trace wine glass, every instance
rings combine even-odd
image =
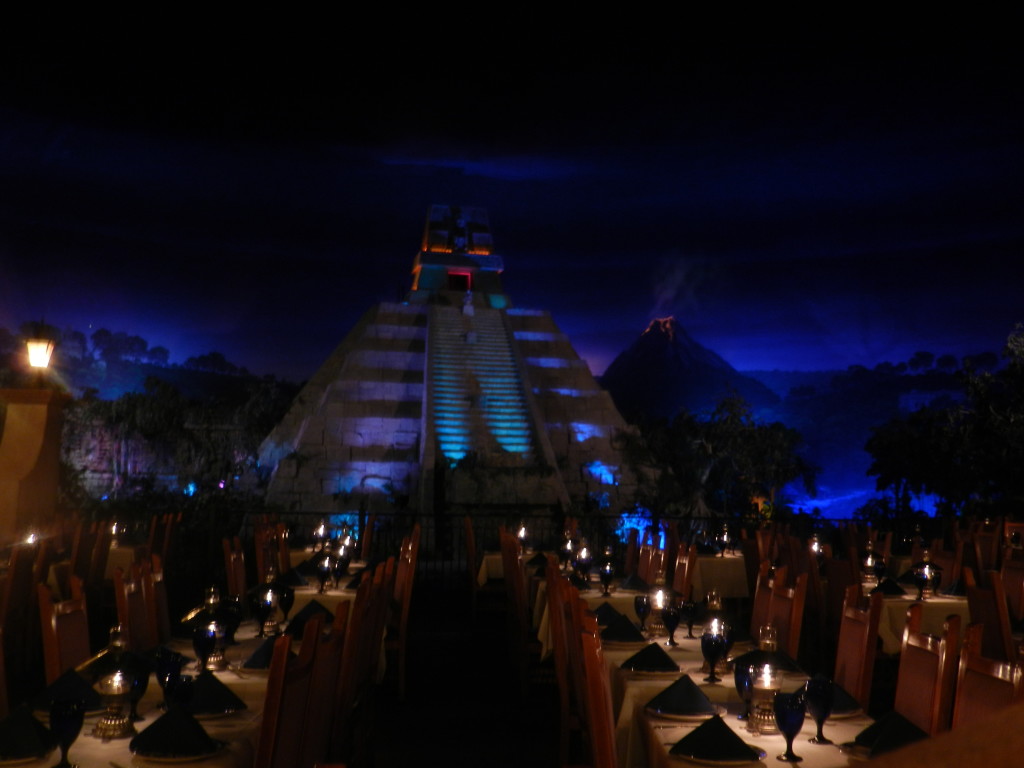
[[[257,637],[261,638],[265,637],[265,627],[273,609],[273,594],[269,592],[264,593],[262,591],[255,601],[254,611],[258,625],[258,632]]]
[[[685,621],[687,629],[687,637],[690,639],[695,639],[693,632],[693,627],[697,614],[697,603],[691,600],[685,600],[679,603],[679,609],[681,621]]]
[[[332,564],[330,556],[326,556],[318,560],[317,567],[317,575],[319,583],[319,594],[324,594],[326,591],[326,584],[331,577],[332,569]]]
[[[283,621],[287,623],[288,615],[294,604],[295,598],[295,590],[287,586],[278,586],[278,604],[283,613]]]
[[[172,679],[168,679],[165,691],[165,697],[167,701],[167,708],[176,707],[187,708],[192,699],[194,691],[194,684],[195,678],[190,675],[179,675]]]
[[[157,681],[164,695],[164,707],[166,710],[169,706],[169,695],[168,690],[173,688],[181,674],[182,662],[181,658],[175,655],[168,653],[158,654],[156,658],[156,675]]]
[[[193,631],[193,639],[192,637],[193,649],[197,656],[197,667],[199,674],[205,673],[209,658],[216,648],[217,636],[216,625],[212,623],[210,624],[197,626]]]
[[[600,581],[603,587],[602,597],[610,597],[610,589],[614,576],[614,568],[613,564],[609,562],[602,566],[599,572]]]
[[[755,668],[748,665],[736,664],[734,670],[734,680],[736,689],[743,703],[743,708],[738,717],[739,720],[744,721],[749,719],[753,688],[753,679],[755,672]]]
[[[706,626],[701,638],[701,651],[709,667],[709,676],[704,678],[704,682],[713,683],[721,682],[721,678],[716,676],[715,671],[717,662],[724,652],[725,646],[725,637],[721,629],[725,627],[716,620]]]
[[[829,739],[823,735],[823,725],[831,713],[834,699],[834,686],[832,680],[822,675],[816,675],[805,683],[804,692],[807,710],[816,723],[817,729],[816,735],[810,739],[810,743],[827,745],[834,743]]]
[[[646,632],[645,622],[651,612],[651,608],[649,595],[643,594],[634,596],[634,606],[635,612],[640,620],[640,632]]]
[[[678,645],[674,638],[674,633],[680,622],[680,615],[679,610],[674,601],[670,599],[662,610],[662,621],[669,635],[665,645],[670,647],[674,647]]]
[[[83,700],[62,699],[53,701],[50,708],[50,727],[56,738],[61,752],[61,760],[52,768],[78,768],[68,761],[67,754],[71,745],[77,738],[83,725],[85,705]]]
[[[778,760],[786,762],[800,762],[803,758],[792,752],[792,744],[795,737],[802,728],[805,716],[805,704],[802,692],[790,693],[779,692],[774,697],[774,715],[776,724],[786,740],[786,750],[784,754],[777,756]]]

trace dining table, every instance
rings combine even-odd
[[[971,621],[967,600],[965,596],[942,595],[930,596],[919,602],[916,597],[916,590],[910,589],[908,594],[899,596],[885,597],[879,624],[878,634],[881,639],[883,652],[887,654],[898,654],[901,650],[907,611],[910,606],[916,602],[922,603],[922,631],[927,634],[942,635],[944,622],[949,615],[958,615],[961,619],[961,627],[964,632]]]
[[[724,723],[746,743],[765,752],[764,764],[775,764],[775,756],[785,752],[785,739],[779,734],[754,734],[747,730],[745,722],[738,719],[741,701],[735,687],[731,671],[721,675],[721,682],[705,683],[704,661],[700,651],[699,629],[695,629],[695,639],[687,638],[685,629],[676,630],[677,647],[667,647],[665,635],[656,635],[649,640],[658,643],[678,666],[678,672],[658,673],[629,672],[621,665],[645,646],[641,644],[618,645],[605,642],[603,650],[612,696],[618,762],[622,768],[675,767],[692,764],[669,755],[671,747],[701,724],[704,720],[664,719],[646,712],[648,702],[684,675],[688,675],[716,708]],[[794,742],[794,751],[804,758],[803,765],[819,768],[848,765],[849,756],[834,745],[818,745],[807,743],[815,728],[813,720],[809,718]],[[837,744],[853,741],[857,734],[873,722],[866,714],[856,713],[849,717],[831,718],[825,724],[825,735]],[[801,688],[808,678],[803,673],[794,672],[783,675],[782,691],[792,691]],[[746,650],[738,647],[733,656]]]

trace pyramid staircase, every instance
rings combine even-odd
[[[486,463],[510,466],[523,466],[536,463],[540,452],[532,422],[531,412],[521,385],[517,361],[500,311],[478,307],[473,315],[465,315],[456,308],[435,306],[431,312],[429,340],[432,427],[444,458],[457,461],[472,451]]]

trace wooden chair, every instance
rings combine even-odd
[[[373,540],[376,523],[377,513],[371,513],[367,518],[364,530],[361,531],[360,552],[360,558],[364,560],[369,560],[371,556],[372,550]]]
[[[653,544],[646,543],[640,546],[639,554],[637,572],[639,578],[648,584],[654,584],[651,575],[651,563],[654,550]]]
[[[768,622],[768,611],[771,594],[771,586],[769,582],[769,574],[771,570],[771,562],[766,559],[761,561],[753,595],[750,628],[750,637],[757,642],[759,629]]]
[[[0,719],[4,719],[8,716],[9,712],[8,693],[4,649],[4,635],[2,626],[0,626]]]
[[[834,681],[858,701],[865,713],[869,707],[874,665],[878,643],[878,630],[883,602],[881,593],[872,594],[868,599],[868,608],[862,608],[861,588],[856,584],[847,588],[840,624],[837,648]]]
[[[227,591],[227,596],[240,598],[244,604],[248,590],[244,552],[239,537],[221,539],[224,556]]]
[[[531,663],[539,660],[540,646],[532,632],[532,624],[529,610],[525,575],[517,539],[511,534],[507,532],[501,535],[501,545],[503,568],[508,604],[507,610],[509,650],[520,683],[522,696],[526,697]]]
[[[142,585],[141,574],[137,565],[132,565],[132,573],[127,578],[122,568],[116,568],[113,578],[114,592],[118,621],[122,626],[127,642],[127,648],[135,652],[142,653],[151,650],[157,646],[156,637],[152,634],[150,621]]]
[[[78,583],[74,587],[79,597],[55,603],[49,587],[45,584],[36,584],[42,638],[46,685],[50,684],[66,671],[76,666],[90,657],[89,629],[86,603],[79,578],[73,575],[69,578]]]
[[[941,568],[938,589],[947,590],[962,579],[964,542],[957,542],[953,550],[947,550],[935,547],[930,550],[930,561]]]
[[[1007,600],[999,574],[994,571],[990,571],[988,581],[991,587],[986,589],[976,585],[972,569],[965,567],[964,572],[969,612],[972,622],[980,623],[984,625],[981,649],[981,655],[991,659],[1007,662],[1017,662],[1018,652],[1014,644],[1011,632]]]
[[[98,587],[104,584],[113,535],[111,523],[107,521],[100,521],[97,525],[97,530],[92,551],[88,576],[86,580],[87,585]]]
[[[851,586],[856,586],[860,589],[860,580],[859,565],[856,561],[848,559],[839,559],[825,555],[824,560],[824,568],[827,585],[825,592],[830,635],[837,636],[847,589]]]
[[[392,657],[389,663],[389,669],[397,665],[399,701],[404,701],[406,690],[406,670],[410,608],[416,569],[421,528],[420,524],[416,522],[410,535],[404,543],[398,562],[395,587],[395,604],[385,638],[385,649]]]
[[[572,690],[566,617],[566,602],[568,581],[559,574],[557,557],[549,555],[545,568],[546,574],[548,609],[555,674],[559,697],[559,766],[569,765],[569,748],[572,734],[581,730],[582,722],[578,705]]]
[[[1013,558],[1008,556],[1003,559],[1000,571],[1000,580],[1007,600],[1009,617],[1012,624],[1019,626],[1024,620],[1024,561],[1011,559]]]
[[[1021,699],[1024,694],[1024,668],[1018,663],[1008,664],[983,657],[981,651],[983,628],[980,623],[972,623],[967,628],[960,660],[952,723],[953,728],[985,722],[998,711]]]
[[[337,722],[338,714],[336,710],[337,690],[340,683],[341,663],[347,640],[346,635],[352,603],[347,601],[339,604],[328,634],[320,639],[313,660],[310,686],[305,711],[305,729],[302,740],[303,745],[298,767],[307,768],[319,762],[327,760],[332,727],[343,725]]]
[[[808,574],[797,575],[794,588],[773,586],[768,606],[768,621],[776,627],[778,635],[778,648],[796,660],[799,652],[807,588]]]
[[[676,568],[673,579],[672,588],[675,593],[684,600],[692,600],[692,584],[697,565],[697,548],[695,544],[686,549],[680,544]]]
[[[321,637],[323,617],[319,614],[305,624],[299,658],[289,661],[291,638],[287,635],[280,636],[276,641],[269,671],[259,741],[253,768],[291,768],[296,765],[296,756],[302,754],[306,706],[309,695],[314,660]]]
[[[583,631],[581,635],[582,651],[587,690],[588,732],[591,749],[592,764],[594,768],[616,768],[618,764],[615,740],[615,722],[608,674],[604,659],[599,636],[595,633]]]
[[[30,631],[30,621],[37,627],[33,606],[38,604],[33,583],[33,573],[39,549],[38,543],[20,543],[12,546],[6,576],[0,583],[0,626],[3,630],[6,658],[19,661],[22,666],[11,670],[9,675],[16,681],[28,671],[24,668],[38,639],[33,643],[34,632]]]
[[[138,566],[140,575],[144,601],[146,606],[147,624],[150,637],[157,645],[168,642],[171,638],[171,625],[168,602],[167,589],[161,556],[154,554]]]
[[[947,618],[942,637],[937,637],[921,633],[922,605],[916,602],[908,610],[902,645],[895,698],[894,709],[930,736],[949,729],[956,672],[956,664],[960,630],[960,616],[952,615]]]
[[[626,551],[624,563],[624,576],[629,576],[637,573],[638,563],[639,549],[638,545],[639,531],[633,527],[628,530]]]
[[[475,617],[478,612],[505,612],[505,586],[502,580],[496,579],[490,579],[482,585],[479,582],[481,559],[478,553],[472,517],[468,515],[464,517],[464,539],[467,562],[467,573],[470,589],[472,609]]]

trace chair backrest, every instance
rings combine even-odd
[[[127,639],[127,647],[134,652],[145,652],[153,649],[157,644],[156,638],[153,634],[142,584],[142,577],[137,565],[133,565],[131,574],[127,576],[121,568],[116,569],[113,577],[115,601],[117,609],[118,622],[122,627]]]
[[[334,620],[327,635],[321,638],[313,659],[312,674],[307,700],[301,758],[297,766],[307,768],[328,758],[332,727],[342,727],[342,723],[336,723],[337,713],[336,704],[338,700],[336,690],[339,685],[341,662],[347,640],[346,635],[351,602],[347,601],[338,604]]]
[[[764,559],[760,563],[754,594],[751,617],[750,631],[751,637],[756,640],[760,627],[768,623],[768,613],[772,589],[769,583],[769,575],[771,568],[770,560]]]
[[[862,607],[861,588],[855,584],[847,588],[839,630],[834,681],[858,701],[865,713],[869,706],[874,664],[878,641],[878,630],[883,602],[882,593],[874,593],[868,599],[867,609]]]
[[[45,677],[48,686],[67,670],[76,666],[90,657],[89,630],[86,602],[84,596],[55,603],[48,585],[40,583],[36,585],[43,645]],[[78,590],[82,590],[79,583]]]
[[[787,653],[793,659],[797,658],[799,650],[807,588],[808,575],[804,573],[797,576],[794,587],[781,587],[777,584],[772,588],[768,611],[768,620],[777,628],[779,649]]]
[[[152,554],[149,558],[138,565],[146,609],[148,626],[151,638],[157,644],[165,643],[171,639],[171,626],[168,603],[167,586],[163,569],[162,558],[157,554]]]
[[[509,609],[513,624],[512,628],[521,639],[525,639],[529,627],[528,616],[528,602],[525,575],[517,540],[512,534],[506,532],[500,536],[503,570],[503,576],[509,601]]]
[[[112,525],[109,521],[100,521],[97,526],[97,530],[92,551],[88,577],[85,583],[98,586],[103,584],[106,577],[106,570],[113,536]]]
[[[596,634],[584,631],[581,635],[582,651],[587,691],[588,732],[591,748],[592,765],[596,768],[617,768],[617,759],[615,741],[615,724],[609,678],[603,656],[600,638]]]
[[[988,581],[990,588],[986,589],[970,583],[966,588],[969,612],[972,621],[984,625],[981,649],[981,655],[991,659],[1007,662],[1016,662],[1018,654],[1013,642],[1010,625],[1007,600],[999,574],[994,571],[990,571]],[[965,573],[970,573],[970,569],[965,569]]]
[[[649,584],[653,583],[651,575],[651,562],[654,550],[654,545],[646,543],[640,546],[639,554],[637,574],[639,578]]]
[[[934,548],[929,552],[931,562],[940,567],[939,589],[945,590],[951,588],[955,582],[960,581],[962,577],[964,542],[958,540],[953,551]]]
[[[304,628],[300,656],[294,660],[289,660],[291,640],[287,634],[280,636],[275,643],[268,677],[259,742],[254,761],[254,768],[291,768],[296,765],[296,756],[302,754],[305,711],[310,689],[313,664],[321,637],[323,617],[319,615],[309,619]]]
[[[6,670],[4,654],[4,635],[2,626],[0,626],[0,719],[6,718],[9,713],[9,709],[7,689]]]
[[[824,559],[824,573],[827,583],[825,594],[827,609],[830,620],[830,632],[837,633],[846,593],[848,587],[856,585],[860,590],[860,583],[859,564],[855,561],[831,557],[826,555]]]
[[[626,551],[624,563],[624,575],[629,576],[637,573],[638,563],[638,544],[639,532],[635,527],[628,530]]]
[[[956,672],[956,664],[960,630],[960,616],[952,615],[947,618],[942,637],[921,633],[922,604],[914,603],[908,610],[902,645],[895,698],[894,709],[931,736],[949,728]]]
[[[366,560],[370,558],[372,550],[374,532],[376,524],[377,513],[371,513],[367,518],[364,530],[361,532],[360,553],[361,559]]]
[[[984,722],[998,711],[1019,700],[1024,696],[1024,671],[1020,663],[1009,664],[985,658],[981,654],[983,627],[978,623],[973,623],[968,626],[960,659],[952,723],[952,728]]]
[[[226,596],[239,596],[244,600],[247,589],[244,554],[238,536],[232,538],[226,537],[222,538],[222,546],[226,580]]]
[[[679,550],[680,556],[677,560],[677,565],[673,580],[673,591],[684,600],[693,600],[693,580],[698,564],[697,544],[693,544],[687,549],[680,543]]]
[[[19,543],[12,546],[7,573],[0,592],[0,625],[4,626],[10,634],[15,627],[23,627],[29,612],[30,600],[34,602],[33,583],[32,577],[38,550],[38,544]]]
[[[87,581],[90,575],[90,565],[97,535],[95,523],[88,525],[81,520],[76,527],[71,551],[70,562],[71,573],[79,577],[83,582]]]
[[[1024,621],[1024,561],[1015,560],[1010,557],[1004,557],[1000,571],[1000,579],[1007,601],[1009,615],[1012,621],[1017,622]]]

